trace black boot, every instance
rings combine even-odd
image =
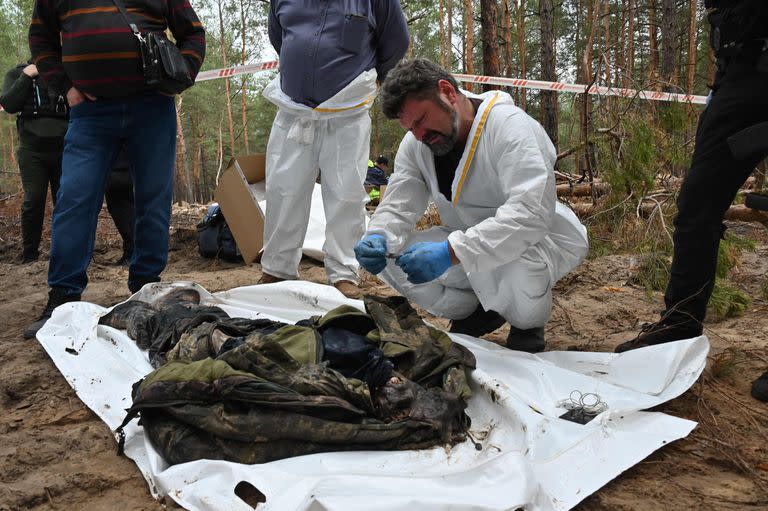
[[[753,382],[751,389],[751,394],[754,398],[764,402],[768,402],[768,370],[763,375]]]
[[[127,252],[124,248],[121,258],[113,263],[110,263],[114,266],[130,266],[132,255],[132,250]]]
[[[703,328],[700,322],[690,319],[685,320],[675,319],[663,319],[658,322],[648,325],[642,329],[640,334],[635,338],[625,342],[616,347],[615,352],[620,353],[644,347],[696,337],[702,334]]]
[[[40,317],[34,322],[27,327],[23,333],[25,339],[31,339],[35,337],[38,331],[50,318],[54,309],[62,304],[74,301],[79,301],[82,297],[79,295],[72,295],[66,294],[64,290],[60,288],[51,288],[49,292],[49,298],[44,310]]]
[[[466,318],[459,320],[452,320],[449,332],[469,335],[474,337],[478,337],[492,332],[500,327],[505,323],[505,319],[500,316],[497,312],[484,310],[482,305],[478,305],[475,311]]]
[[[544,327],[536,327],[529,329],[518,329],[510,325],[510,331],[507,338],[506,347],[509,349],[531,353],[543,352],[545,347],[544,332]]]
[[[133,278],[129,277],[128,286],[131,293],[135,293],[139,291],[143,286],[149,283],[160,282],[160,277],[141,277]]]
[[[22,264],[27,264],[38,261],[39,256],[39,252],[35,251],[30,251],[24,250],[22,256]]]

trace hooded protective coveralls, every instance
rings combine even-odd
[[[267,201],[264,232],[264,252],[261,262],[264,272],[277,277],[288,279],[296,278],[309,218],[312,192],[319,170],[323,170],[321,187],[326,218],[325,265],[328,280],[332,283],[342,280],[358,282],[357,271],[359,267],[352,251],[353,244],[363,235],[367,197],[364,187],[371,123],[368,113],[376,94],[376,69],[371,69],[362,73],[334,96],[314,108],[293,101],[281,90],[279,74],[264,90],[264,96],[279,107],[267,145],[266,178]]]
[[[557,201],[553,168],[556,158],[555,149],[543,128],[523,111],[515,106],[510,96],[498,90],[479,95],[464,94],[482,99],[468,136],[466,145],[452,184],[452,202],[439,192],[432,151],[409,132],[401,142],[385,199],[377,209],[366,233],[384,235],[389,253],[398,253],[418,241],[442,241],[447,238],[459,261],[438,278],[424,284],[409,284],[405,273],[390,259],[386,268],[379,276],[402,294],[434,314],[451,319],[464,319],[480,304],[487,310],[495,310],[515,328],[524,329],[544,326],[551,314],[551,290],[555,282],[580,263],[588,252],[588,242],[585,228],[570,209]],[[434,201],[443,224],[425,231],[413,231],[429,202]]]

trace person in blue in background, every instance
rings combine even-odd
[[[388,183],[388,179],[385,172],[388,170],[388,160],[385,156],[381,155],[376,159],[375,163],[370,161],[369,162],[366,179],[364,184],[367,186],[379,187]]]

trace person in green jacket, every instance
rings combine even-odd
[[[0,104],[7,113],[17,114],[17,126],[19,137],[19,146],[17,156],[24,195],[21,214],[21,221],[23,246],[22,263],[28,263],[38,260],[46,201],[49,185],[54,204],[59,186],[64,138],[67,129],[69,108],[62,91],[47,90],[39,78],[36,65],[23,63],[16,66],[6,73],[0,97]]]

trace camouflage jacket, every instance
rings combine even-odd
[[[226,334],[234,330],[223,320],[189,323],[194,326],[182,333],[167,357],[169,361],[133,386],[133,403],[121,428],[138,415],[149,439],[170,465],[200,459],[221,459],[244,463],[261,463],[293,456],[330,451],[414,449],[461,441],[470,422],[464,411],[471,392],[467,383],[467,372],[476,366],[471,352],[453,343],[445,333],[425,324],[404,298],[365,297],[367,314],[346,305],[297,324],[257,328],[235,342]],[[382,386],[372,387],[357,378],[346,377],[323,360],[323,332],[332,326],[357,333],[379,349],[393,365],[392,377]]]

